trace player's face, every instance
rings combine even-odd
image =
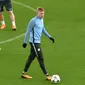
[[[40,18],[44,18],[44,11],[38,11],[38,15]]]

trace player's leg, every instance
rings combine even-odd
[[[22,76],[20,77],[28,79],[33,77],[28,76],[27,73],[27,72],[32,62],[35,58],[35,52],[33,47],[31,43],[30,46],[31,44],[30,54],[26,62],[24,69],[22,73]]]
[[[9,12],[12,23],[12,29],[15,30],[16,30],[16,25],[15,20],[15,16],[12,9],[12,5],[11,0],[10,1],[5,3],[6,10]]]
[[[44,62],[44,59],[41,47],[40,48],[40,44],[35,44],[37,54],[37,58],[40,66],[43,72],[46,76],[47,81],[48,80],[51,80],[51,76],[49,76],[48,72],[46,70]]]
[[[0,15],[1,27],[0,28],[3,29],[6,27],[6,26],[3,14],[2,12],[4,11],[3,8],[4,5],[1,1],[0,4]]]
[[[12,30],[16,30],[15,18],[13,11],[7,11],[9,12],[12,23]]]

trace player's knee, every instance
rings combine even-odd
[[[7,12],[11,15],[14,15],[13,11],[9,11]]]
[[[0,12],[0,17],[2,14],[2,12]]]
[[[35,58],[35,56],[33,55],[31,55],[29,56],[30,60],[34,60]]]
[[[42,57],[38,57],[38,60],[43,61],[44,61],[44,58]]]

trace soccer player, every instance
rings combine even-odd
[[[10,15],[10,16],[12,23],[12,30],[16,30],[15,17],[12,9],[12,5],[11,0],[0,0],[0,20],[2,25],[1,25],[0,29],[2,29],[6,28],[6,26],[3,14],[2,12],[5,10],[3,9],[5,5],[5,7],[6,9]]]
[[[25,49],[27,45],[28,36],[30,35],[30,37],[29,41],[31,49],[30,50],[30,54],[28,58],[24,69],[22,73],[22,76],[20,77],[24,78],[29,79],[33,77],[27,75],[27,72],[32,62],[35,58],[36,57],[43,72],[46,76],[47,81],[48,80],[51,80],[51,75],[50,77],[45,67],[44,63],[44,59],[42,51],[40,45],[41,41],[40,43],[42,33],[44,33],[51,41],[52,39],[53,44],[54,42],[54,38],[51,37],[51,36],[46,30],[44,26],[43,17],[44,19],[44,8],[37,8],[37,16],[36,16],[29,21],[31,22],[29,22],[25,37],[22,47],[23,46]]]

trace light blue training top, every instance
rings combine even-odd
[[[51,36],[46,30],[44,27],[43,19],[37,16],[35,16],[35,17],[31,19],[28,25],[26,33],[24,40],[24,44],[25,42],[27,45],[28,38],[30,34],[29,42],[34,43],[41,43],[41,37],[43,32],[49,39]]]

